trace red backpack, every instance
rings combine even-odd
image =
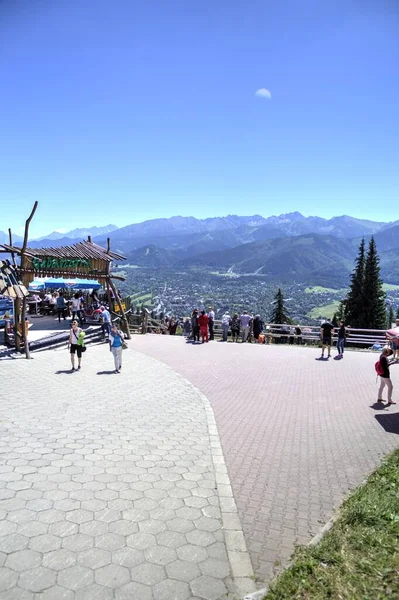
[[[375,364],[375,370],[377,374],[377,375],[382,376],[384,373],[384,369],[382,364],[380,360],[378,360]]]

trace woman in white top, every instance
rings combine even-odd
[[[71,308],[72,312],[72,320],[75,320],[76,316],[79,320],[79,323],[82,324],[81,321],[81,300],[80,296],[77,292],[72,299],[72,304]]]
[[[81,359],[84,346],[84,332],[78,326],[77,322],[73,320],[72,325],[70,332],[68,343],[68,348],[70,351],[72,371],[79,370],[81,369]],[[77,354],[78,362],[78,366],[76,370],[75,366],[75,352]]]

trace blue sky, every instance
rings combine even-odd
[[[151,218],[176,215],[213,216],[232,213],[269,215],[297,210],[306,215],[332,216],[345,214],[384,221],[398,219],[399,166],[399,3],[395,0],[272,0],[223,0],[215,1],[159,0],[0,0],[0,201],[2,208],[0,230],[20,230],[35,199],[40,205],[32,225],[32,235],[43,235],[53,230],[114,223],[119,226]],[[271,99],[254,95],[259,88],[270,90]]]

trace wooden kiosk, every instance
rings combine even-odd
[[[11,230],[9,230],[10,238],[10,243],[0,245],[1,252],[11,253],[15,268],[23,285],[28,288],[31,281],[36,277],[60,277],[66,279],[85,278],[99,281],[106,290],[110,298],[110,289],[118,306],[123,329],[130,340],[130,334],[127,319],[119,294],[111,278],[122,279],[111,275],[112,260],[124,260],[125,257],[110,250],[110,239],[107,240],[107,249],[92,242],[90,235],[87,240],[72,245],[55,248],[50,247],[44,248],[31,248],[27,247],[29,224],[37,207],[37,201],[26,223],[24,241],[22,247],[13,246]],[[21,302],[15,302],[14,315],[15,323],[25,323],[27,298],[24,294],[21,309]],[[22,336],[28,358],[29,352],[24,326],[22,327]],[[20,266],[16,265],[15,256],[20,258]]]

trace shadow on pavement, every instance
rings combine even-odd
[[[374,410],[385,410],[386,406],[387,405],[382,402],[375,402],[374,404],[370,405],[370,409],[371,408]]]
[[[376,419],[386,432],[391,433],[399,434],[399,413],[395,413],[391,414],[379,414],[375,415]]]
[[[106,371],[101,371],[97,372],[97,375],[108,375],[115,374],[115,370],[104,370]]]
[[[57,374],[71,374],[75,372],[71,370],[73,369],[69,369],[67,370],[59,370],[54,373]]]

